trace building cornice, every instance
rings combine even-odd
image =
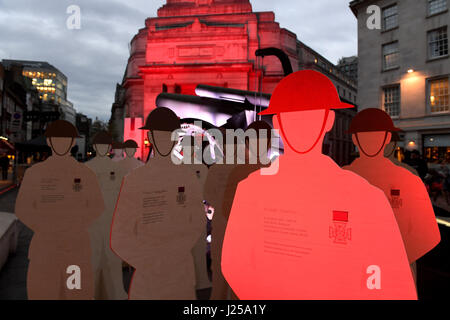
[[[358,7],[362,5],[363,4],[367,4],[372,3],[378,0],[354,0],[349,3],[349,6],[356,18],[358,14]]]
[[[231,72],[242,71],[246,72],[251,71],[254,67],[253,63],[247,62],[240,63],[236,62],[234,63],[208,63],[186,64],[177,64],[155,65],[147,65],[138,67],[140,70],[139,75],[152,74],[182,73],[192,73],[190,72],[201,73],[215,72],[219,71],[225,73]]]

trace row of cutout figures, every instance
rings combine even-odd
[[[264,114],[272,114],[274,126],[281,134],[285,153],[268,165],[265,156],[250,146],[261,146],[262,135],[256,135],[257,143],[246,144],[245,161],[253,153],[257,155],[257,164],[235,162],[208,166],[201,164],[175,164],[170,157],[175,145],[171,133],[180,129],[180,119],[168,108],[157,108],[150,113],[142,130],[148,130],[148,138],[154,148],[154,156],[145,164],[134,158],[137,145],[131,141],[124,145],[126,157],[117,161],[108,157],[112,143],[111,136],[102,131],[94,138],[95,158],[83,164],[70,157],[69,152],[78,133],[70,123],[60,120],[48,125],[45,137],[54,154],[43,162],[34,165],[26,171],[17,198],[15,212],[19,219],[34,231],[29,253],[30,262],[27,277],[28,299],[128,299],[124,287],[122,267],[125,263],[135,268],[128,294],[129,299],[196,299],[196,290],[212,287],[211,299],[417,299],[415,280],[415,262],[439,243],[440,234],[426,189],[414,170],[395,160],[391,154],[399,130],[383,110],[366,108],[355,116],[348,131],[360,152],[360,157],[343,169],[321,152],[324,136],[334,125],[334,109],[354,107],[340,101],[335,87],[327,77],[315,71],[303,70],[289,75],[279,83]],[[211,238],[212,282],[208,276],[206,258],[206,227],[205,202],[207,209],[213,210]],[[270,144],[270,125],[257,120],[248,129],[268,131],[264,143]],[[264,168],[273,174],[260,174]]]

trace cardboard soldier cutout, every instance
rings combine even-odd
[[[125,261],[136,269],[130,285],[129,299],[195,299],[195,269],[191,251],[204,227],[204,217],[201,186],[195,174],[189,166],[177,165],[172,162],[171,155],[178,137],[173,131],[181,129],[178,117],[168,108],[157,108],[150,113],[143,129],[150,130],[148,134],[149,139],[154,146],[155,156],[145,165],[133,171],[124,178],[113,221],[111,233],[111,249]]]
[[[131,139],[124,142],[123,146],[125,153],[126,157],[120,162],[120,164],[125,172],[127,174],[134,170],[135,169],[140,167],[144,165],[144,163],[134,157],[136,152],[136,150],[138,147],[137,143],[133,140],[132,141]]]
[[[320,153],[325,133],[333,127],[334,113],[331,109],[348,108],[353,106],[342,103],[332,82],[323,74],[310,70],[303,70],[289,75],[280,82],[272,95],[269,108],[261,114],[275,114],[274,127],[280,129],[286,152],[278,160],[278,174],[262,176],[257,171],[239,184],[227,226],[222,253],[222,272],[233,290],[240,299],[416,299],[417,295],[400,233],[390,205],[382,191],[374,187],[357,175],[341,169],[328,157]]]
[[[235,161],[233,163],[215,164],[209,169],[208,176],[204,191],[204,196],[206,200],[215,210],[212,221],[211,242],[211,261],[213,285],[211,296],[211,300],[223,300],[232,298],[235,296],[222,274],[221,266],[222,246],[228,219],[238,183],[248,177],[248,175],[264,166],[260,162],[267,163],[271,161],[264,162],[258,157],[254,164],[250,164],[249,151],[259,156],[258,150],[250,150],[249,145],[255,145],[260,146],[259,141],[255,142],[251,141],[245,145],[246,158],[243,164],[238,164],[239,148],[235,141],[226,141],[226,144],[231,146],[225,147],[224,151],[228,150],[232,147],[234,150]],[[251,130],[255,130],[255,138],[259,138],[259,130],[266,130],[266,140],[270,138],[270,133],[271,127],[266,123],[262,121],[258,121],[253,123],[247,128],[247,132]],[[245,140],[237,142],[244,144]]]
[[[99,219],[97,219],[90,229],[93,252],[93,261],[95,277],[95,298],[99,300],[125,300],[127,297],[123,284],[122,261],[110,250],[110,231],[113,214],[123,177],[125,173],[120,165],[120,162],[113,162],[107,155],[112,143],[112,138],[107,132],[100,132],[93,138],[93,143],[96,153],[96,157],[86,163],[95,173],[99,182],[105,202],[105,210]]]
[[[373,185],[383,190],[391,205],[398,223],[401,232],[408,257],[411,264],[435,247],[440,241],[440,234],[435,216],[429,196],[421,179],[404,168],[397,166],[384,156],[384,149],[390,141],[392,132],[400,131],[394,125],[388,114],[378,109],[370,108],[359,112],[352,121],[349,131],[352,135],[353,141],[360,151],[360,157],[344,169],[350,170],[366,179]]]
[[[111,146],[113,155],[112,161],[117,162],[124,160],[124,147],[122,143],[115,141],[113,141]]]
[[[15,212],[18,218],[34,232],[29,251],[30,264],[28,268],[27,283],[28,299],[94,299],[93,277],[91,259],[91,246],[89,237],[88,228],[104,209],[104,204],[101,192],[94,173],[88,168],[70,156],[70,151],[75,143],[75,139],[78,135],[76,128],[67,121],[59,120],[48,125],[45,134],[48,144],[52,149],[53,155],[43,162],[34,165],[26,171],[16,201]]]
[[[195,139],[203,139],[199,136],[185,136],[182,141],[183,155],[182,166],[188,166],[193,171],[201,186],[201,190],[203,190],[208,173],[208,168],[202,161],[203,152],[201,140],[199,146],[196,146]],[[199,290],[212,287],[208,275],[207,260],[206,256],[207,248],[207,221],[206,212],[202,210],[204,226],[194,247],[192,253],[194,260],[196,283],[196,289]]]

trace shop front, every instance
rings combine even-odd
[[[434,135],[423,135],[422,137],[423,145],[424,157],[429,164],[439,164],[443,163],[450,164],[450,134],[438,134]]]

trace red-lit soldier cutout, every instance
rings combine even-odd
[[[124,288],[122,270],[122,260],[113,253],[110,248],[110,231],[113,213],[121,185],[122,179],[125,174],[120,163],[112,160],[108,155],[113,143],[111,135],[107,132],[101,131],[93,138],[93,145],[96,152],[96,156],[85,164],[95,172],[102,191],[103,197],[105,201],[105,209],[101,217],[97,219],[90,229],[93,252],[93,260],[95,279],[95,299],[100,300],[124,300],[128,298]],[[122,145],[118,143],[114,143],[114,149],[122,151]]]
[[[392,134],[399,131],[394,125],[388,114],[379,109],[370,108],[359,112],[352,121],[348,131],[352,134],[353,141],[360,151],[360,157],[344,169],[351,170],[367,180],[373,185],[383,190],[391,204],[403,238],[408,258],[411,264],[431,250],[440,242],[440,235],[432,205],[425,187],[420,178],[406,169],[396,165],[384,156],[384,149],[390,142]]]
[[[79,136],[76,129],[70,122],[59,120],[48,125],[45,134],[48,144],[52,150],[52,155],[46,160],[34,165],[26,171],[16,200],[15,213],[22,222],[34,231],[28,255],[30,262],[28,267],[27,282],[27,289],[28,299],[49,300],[81,299],[85,300],[94,298],[94,278],[92,270],[91,253],[91,245],[88,229],[93,222],[103,212],[104,204],[100,188],[95,175],[89,168],[75,160],[70,154],[70,150],[75,144],[75,139]]]
[[[330,110],[353,107],[341,102],[334,84],[325,76],[315,71],[305,70],[291,74],[280,82],[273,93],[269,108],[261,114],[275,114],[274,127],[280,129],[285,148],[285,154],[279,157],[279,170],[276,175],[264,176],[257,172],[252,174],[239,184],[227,226],[222,253],[222,271],[228,283],[240,299],[417,299],[414,283],[400,233],[390,205],[382,191],[374,187],[357,175],[341,169],[328,157],[320,153],[325,133],[333,128],[334,112]],[[382,286],[371,284],[373,270]]]
[[[181,130],[179,118],[168,108],[158,108],[149,113],[144,130],[149,130],[148,137],[154,147],[155,155],[147,164],[134,170],[124,178],[115,212],[111,230],[111,247],[117,255],[136,269],[130,285],[129,299],[196,299],[195,284],[195,270],[192,250],[205,226],[205,216],[202,200],[202,186],[195,172],[190,166],[176,165],[171,156],[179,135],[173,131]]]
[[[334,243],[343,244],[347,244],[347,241],[351,241],[351,228],[347,228],[348,220],[348,212],[333,211],[333,226],[329,228],[329,235],[334,241]]]

